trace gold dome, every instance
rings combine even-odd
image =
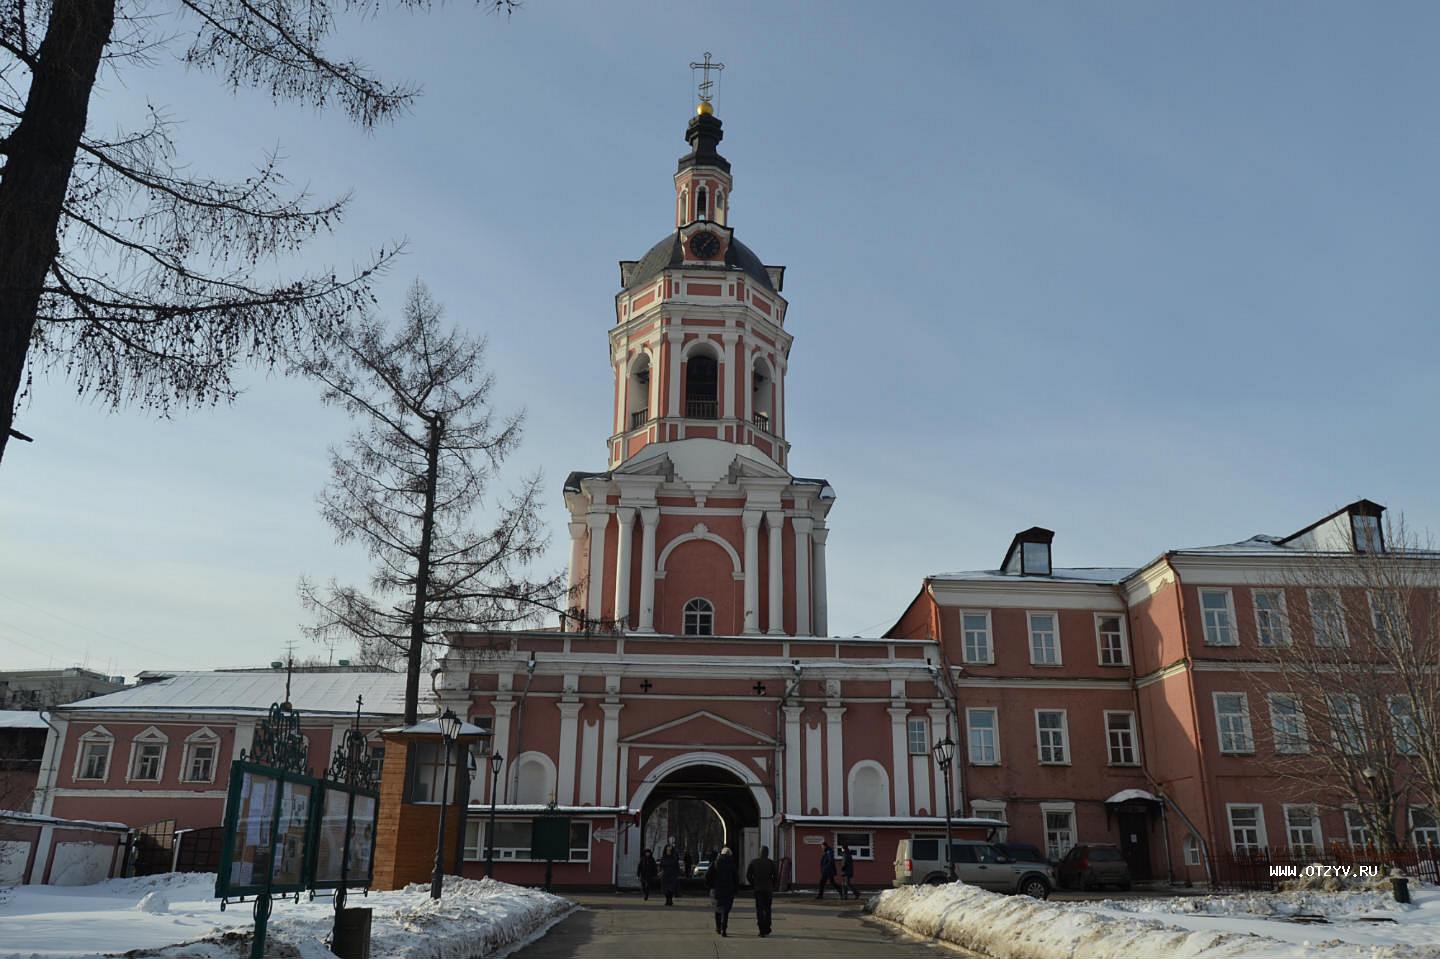
[[[696,110],[697,115],[712,115],[714,111],[711,103],[702,100],[697,107]]]

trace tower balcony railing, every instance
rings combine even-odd
[[[755,411],[752,416],[753,424],[767,432],[771,431],[770,417],[769,412]]]
[[[630,412],[630,429],[635,430],[644,426],[649,420],[649,407]]]
[[[686,417],[694,419],[718,419],[718,402],[714,400],[686,400]]]

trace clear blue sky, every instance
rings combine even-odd
[[[688,63],[708,49],[727,64],[718,106],[735,175],[732,226],[769,263],[786,264],[792,351],[787,420],[796,474],[828,477],[838,492],[829,544],[832,631],[873,634],[897,617],[927,572],[996,566],[1013,532],[1037,523],[1056,529],[1056,565],[1137,565],[1165,549],[1292,531],[1349,500],[1368,495],[1427,530],[1440,526],[1435,480],[1440,229],[1439,7],[1433,4],[604,3],[533,0],[507,21],[455,1],[429,14],[349,22],[333,46],[426,90],[411,114],[369,136],[343,120],[223,87],[170,61],[107,80],[91,126],[107,132],[150,100],[180,120],[181,153],[198,170],[241,176],[265,149],[280,148],[293,181],[323,195],[354,189],[353,213],[336,236],[313,245],[299,265],[350,262],[397,236],[409,238],[409,254],[380,285],[382,308],[393,313],[408,282],[423,276],[454,319],[489,336],[503,406],[528,408],[529,437],[511,475],[543,468],[551,496],[552,568],[566,562],[560,481],[570,469],[603,469],[611,402],[606,340],[621,259],[636,258],[671,227],[671,178],[692,102]],[[22,667],[84,663],[113,671],[267,663],[298,635],[297,575],[360,580],[365,559],[336,547],[313,507],[331,445],[349,428],[303,384],[255,374],[237,405],[157,418],[78,403],[63,378],[40,379],[18,423],[39,442],[12,446],[0,470],[0,665]]]

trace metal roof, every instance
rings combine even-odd
[[[61,707],[67,712],[112,711],[152,711],[246,713],[264,714],[273,703],[285,700],[286,671],[277,669],[248,671],[209,671],[175,672],[162,679]],[[404,673],[357,671],[294,672],[290,678],[290,703],[301,713],[347,715],[355,713],[357,695],[364,697],[363,716],[402,716],[404,711]]]
[[[42,713],[37,711],[0,710],[0,729],[49,729],[48,725],[42,717]]]

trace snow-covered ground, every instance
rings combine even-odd
[[[250,903],[233,904],[223,913],[213,896],[214,874],[167,874],[156,876],[112,880],[81,887],[22,886],[0,889],[0,959],[53,959],[127,954],[168,959],[231,959],[248,956],[253,920]],[[443,897],[438,903],[429,898],[429,885],[414,885],[400,891],[350,895],[348,906],[373,908],[372,956],[399,959],[491,959],[537,937],[574,908],[573,902],[543,892],[489,880],[476,881],[447,877]],[[269,926],[266,954],[304,959],[327,959],[333,955],[321,942],[332,932],[333,905],[330,899],[275,900]]]
[[[1176,959],[1440,959],[1440,888],[1430,885],[1411,888],[1415,903],[1403,907],[1379,891],[1314,892],[1113,900],[1074,903],[1042,902],[1018,896],[1005,896],[960,884],[887,890],[870,902],[873,913],[920,935],[944,940],[996,959],[1147,959],[1160,956]],[[1326,922],[1296,922],[1295,916],[1321,916]]]

